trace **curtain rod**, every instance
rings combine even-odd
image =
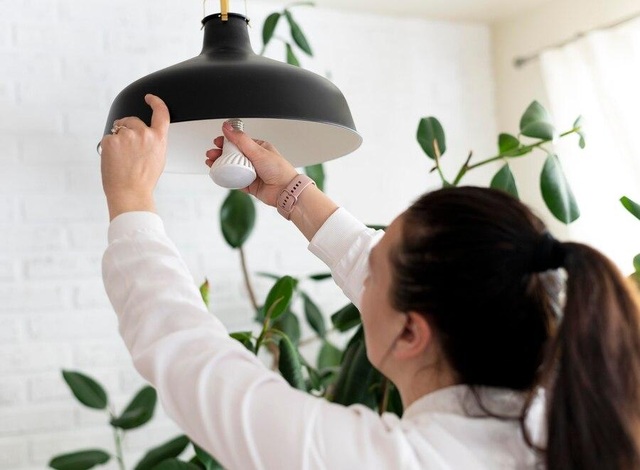
[[[611,29],[622,25],[640,17],[640,11],[639,11],[614,23],[584,31],[578,33],[569,39],[540,49],[536,52],[532,54],[524,56],[519,56],[513,59],[513,64],[515,68],[521,68],[533,61],[539,58],[542,53],[549,50],[563,47],[576,41],[582,38],[591,32]]]

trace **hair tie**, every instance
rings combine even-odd
[[[563,267],[566,255],[566,249],[562,242],[553,237],[548,231],[545,231],[539,239],[533,249],[531,263],[531,272],[536,273]]]

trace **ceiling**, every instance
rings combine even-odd
[[[549,2],[551,0],[313,0],[316,6],[343,10],[360,11],[381,14],[409,16],[415,16],[423,18],[459,21],[488,22],[495,22],[513,16]]]

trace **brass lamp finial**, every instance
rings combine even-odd
[[[221,7],[221,20],[226,22],[228,19],[229,4],[229,0],[222,0],[220,1]]]

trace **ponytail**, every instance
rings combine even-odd
[[[596,250],[582,244],[564,243],[566,254],[564,265],[567,272],[567,285],[564,315],[550,347],[550,355],[543,372],[544,381],[549,388],[547,392],[548,436],[546,455],[546,467],[550,470],[569,469],[628,470],[640,468],[640,322],[637,292],[610,261]]]
[[[471,387],[496,387],[528,392],[530,396],[519,419],[526,442],[538,450],[525,425],[529,407],[541,387],[545,390],[548,429],[545,458],[547,470],[623,470],[640,469],[640,303],[637,290],[605,256],[590,247],[575,243],[561,243],[547,232],[544,223],[523,204],[505,193],[484,188],[456,187],[431,192],[418,199],[402,216],[402,238],[390,255],[393,274],[391,302],[395,310],[423,312],[436,333],[442,352],[461,382]],[[559,266],[567,270],[565,298],[561,295],[562,278]],[[514,417],[496,415],[479,403],[489,416],[505,419]]]

